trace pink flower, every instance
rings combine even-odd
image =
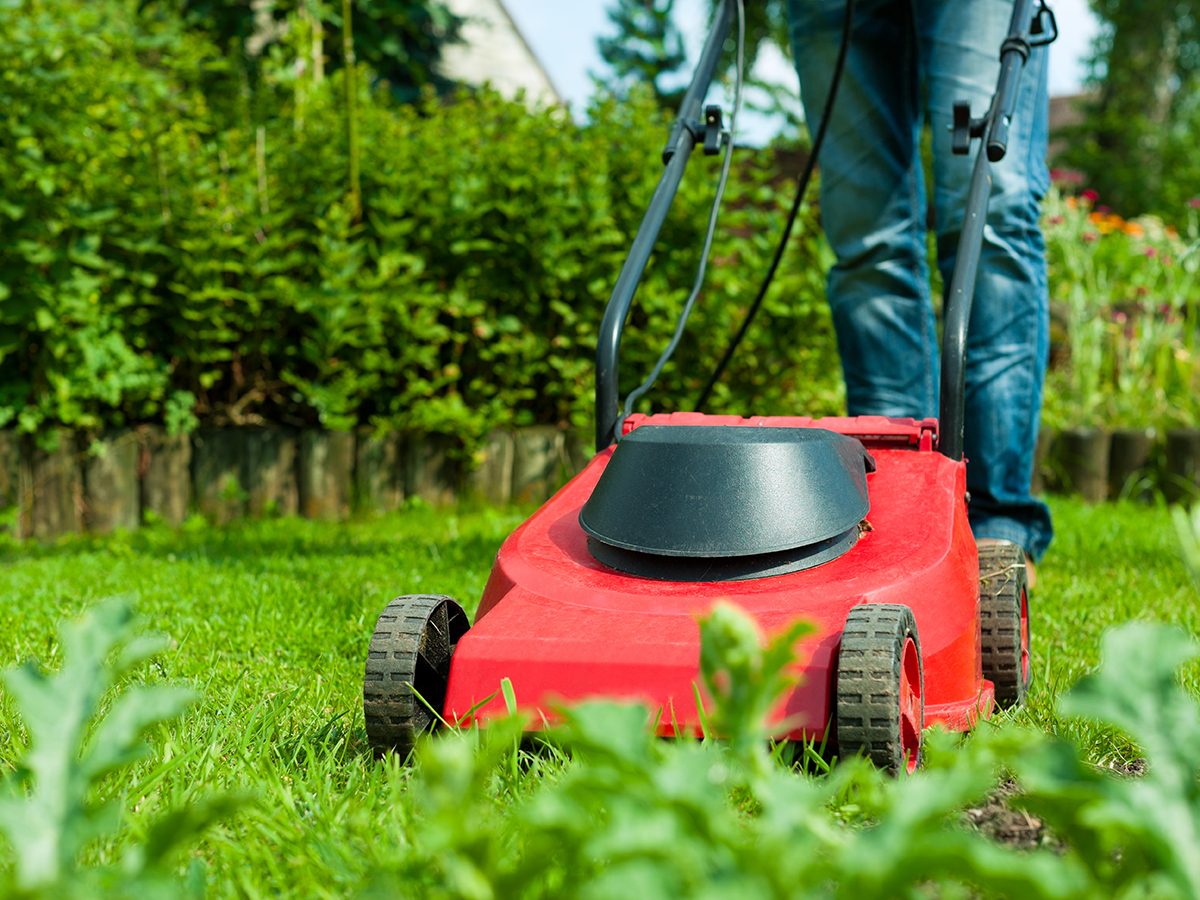
[[[1060,215],[1056,215],[1048,218],[1048,224],[1053,225],[1058,225],[1062,224],[1065,220],[1064,216]]]
[[[1098,234],[1094,232],[1089,231],[1082,233],[1082,239],[1086,242],[1090,243],[1096,241],[1098,238]]]
[[[1117,311],[1113,313],[1113,321],[1118,324],[1124,324],[1128,321],[1128,317],[1126,313],[1121,311]]]
[[[1194,209],[1200,209],[1200,197],[1194,197],[1189,200],[1189,206]]]
[[[1081,196],[1086,200],[1090,202],[1096,201],[1099,197],[1098,191],[1089,188],[1081,191]]]
[[[1080,185],[1084,182],[1084,177],[1082,173],[1075,170],[1059,168],[1052,168],[1050,172],[1050,177],[1054,183],[1066,185]]]
[[[1143,252],[1145,256],[1149,258],[1153,258],[1157,256],[1157,250],[1152,246],[1147,246]]]

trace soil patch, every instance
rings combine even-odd
[[[966,818],[975,829],[1000,843],[1022,849],[1030,849],[1047,845],[1061,849],[1063,845],[1060,840],[1047,830],[1041,819],[1022,810],[1013,808],[1009,801],[1020,793],[1017,783],[1010,779],[1002,783],[997,789],[983,804],[967,808],[964,812]],[[1146,773],[1146,761],[1140,757],[1125,763],[1110,763],[1105,767],[1121,778],[1139,778]]]
[[[1009,805],[1010,798],[1019,793],[1016,783],[1008,779],[981,805],[967,808],[964,813],[971,825],[984,834],[1003,844],[1024,849],[1031,849],[1041,845],[1046,832],[1043,822],[1038,818]]]

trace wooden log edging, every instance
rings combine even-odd
[[[94,442],[86,450],[82,467],[82,502],[85,526],[89,531],[105,533],[120,529],[136,529],[141,523],[141,488],[138,467],[140,452],[138,437],[135,432],[126,431]]]
[[[138,471],[141,481],[141,501],[142,518],[147,521],[158,520],[177,527],[185,520],[191,508],[193,495],[191,469],[193,450],[192,442],[187,435],[169,435],[163,428],[145,427],[139,430],[139,452]]]
[[[1147,501],[1159,495],[1169,503],[1200,504],[1200,429],[1174,428],[1159,433],[1147,428],[1066,428],[1044,440],[1048,449],[1034,474],[1035,494],[1039,486],[1048,492],[1079,495],[1089,502],[1127,499]]]
[[[404,447],[399,434],[377,435],[369,432],[358,435],[355,449],[353,505],[356,510],[390,512],[400,508],[406,498],[403,466]]]
[[[1165,468],[1163,490],[1168,502],[1174,503],[1197,502],[1200,498],[1200,429],[1177,429],[1167,432],[1165,447]]]
[[[592,453],[583,435],[545,426],[493,431],[469,462],[460,458],[451,439],[441,435],[305,430],[260,427],[203,429],[189,436],[171,436],[159,427],[141,426],[136,429],[85,437],[61,428],[38,441],[0,430],[0,510],[8,510],[0,523],[21,538],[45,539],[82,531],[103,533],[134,528],[147,521],[179,525],[194,512],[219,525],[243,518],[298,515],[326,520],[342,520],[351,513],[391,512],[414,500],[438,506],[470,499],[494,504],[541,502],[584,466]],[[1200,430],[1178,429],[1149,438],[1145,432],[1093,435],[1069,431],[1041,434],[1034,489],[1083,494],[1087,499],[1146,498],[1157,488],[1172,502],[1200,502]]]
[[[342,520],[352,513],[392,512],[414,499],[436,506],[470,499],[496,504],[543,501],[586,463],[582,438],[551,427],[494,431],[470,462],[460,459],[452,439],[441,435],[303,430],[262,427],[200,429],[191,435],[169,435],[161,427],[145,426],[95,437],[59,430],[38,441],[0,431],[0,510],[8,510],[16,537],[46,539],[81,531],[106,533],[156,521],[177,526],[194,513],[214,524],[225,524],[244,518],[300,515],[330,521]]]
[[[18,463],[18,501],[17,536],[44,539],[83,530],[85,502],[80,454],[73,434],[63,428],[49,434],[41,445],[27,438],[20,442],[20,455]]]
[[[350,513],[355,457],[355,435],[347,432],[322,432],[313,430],[300,433],[298,466],[299,508],[304,517],[325,520],[341,520]]]

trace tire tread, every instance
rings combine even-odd
[[[879,768],[895,772],[903,765],[899,717],[901,651],[905,638],[911,636],[916,643],[919,657],[920,647],[912,611],[906,606],[890,604],[864,604],[851,610],[844,627],[838,661],[835,702],[836,729],[839,751],[844,755],[861,751]]]
[[[1023,550],[1015,544],[1001,543],[979,547],[980,593],[980,638],[982,675],[994,683],[996,704],[1003,710],[1023,703],[1030,681],[1023,678],[1021,662],[1021,631],[1020,614],[1022,593],[1027,594],[1025,559]]]
[[[431,727],[433,717],[414,692],[423,639],[428,640],[427,630],[442,604],[449,604],[447,615],[451,633],[446,637],[450,650],[467,629],[466,616],[457,602],[443,595],[422,594],[400,596],[391,601],[379,616],[369,646],[365,664],[363,695],[364,717],[369,745],[378,756],[392,750],[405,756],[411,751],[419,734]]]

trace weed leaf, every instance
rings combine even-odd
[[[104,718],[97,725],[79,764],[82,774],[92,781],[149,756],[150,748],[142,739],[146,732],[160,723],[179,717],[197,698],[196,693],[188,688],[179,686],[156,685],[130,687],[114,701]]]
[[[1200,502],[1191,509],[1190,513],[1181,506],[1172,508],[1172,515],[1181,548],[1184,562],[1195,584],[1200,587]]]
[[[1111,629],[1103,638],[1100,669],[1084,678],[1060,700],[1060,712],[1122,729],[1143,748],[1147,762],[1143,776],[1118,778],[1090,771],[1080,763],[1076,749],[1063,744],[1053,744],[1026,758],[1014,760],[1026,793],[1021,802],[1041,815],[1109,894],[1131,889],[1157,896],[1200,897],[1200,859],[1194,851],[1200,844],[1200,705],[1178,682],[1178,668],[1200,653],[1195,640],[1177,628],[1134,622]]]
[[[700,662],[702,682],[713,703],[708,718],[714,733],[726,741],[735,754],[751,763],[760,774],[769,768],[768,738],[770,714],[785,692],[797,682],[793,668],[797,641],[814,630],[804,621],[795,622],[764,645],[762,636],[751,618],[730,604],[718,603],[700,622],[701,643]]]
[[[91,840],[116,834],[124,817],[118,800],[99,801],[94,798],[102,778],[146,757],[150,751],[144,736],[158,725],[177,717],[197,698],[194,690],[174,685],[134,685],[119,691],[105,711],[102,704],[119,679],[166,645],[161,637],[132,635],[134,619],[129,601],[120,598],[99,604],[60,628],[63,663],[59,671],[48,674],[30,662],[3,673],[3,680],[28,733],[28,745],[13,774],[0,787],[0,830],[11,845],[15,859],[15,887],[20,891],[58,894],[87,893],[82,884],[94,884],[94,873],[77,873],[77,856]],[[162,859],[167,849],[231,811],[231,803],[219,800],[168,816],[152,829],[150,844],[128,857],[138,861],[131,871],[140,875]],[[144,886],[153,893],[151,879]]]

